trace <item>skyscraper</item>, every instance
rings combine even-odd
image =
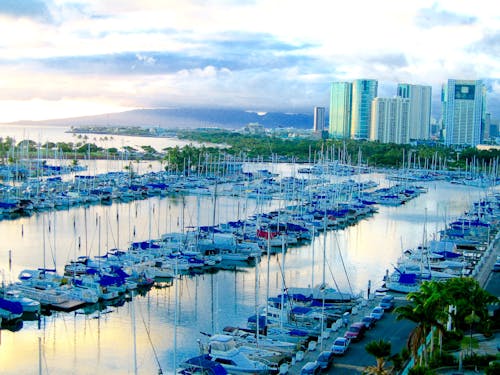
[[[323,132],[325,125],[325,108],[316,106],[315,108],[314,106],[314,117],[313,130],[315,133],[319,133]]]
[[[371,104],[373,100],[377,95],[378,84],[378,80],[361,79],[353,81],[352,87],[351,126],[350,132],[351,138],[356,139],[370,139],[371,114]]]
[[[484,86],[481,80],[461,80],[449,79],[446,85],[443,85],[442,95],[441,97],[443,108],[443,124],[445,135],[445,145],[469,145],[474,146],[480,143],[481,139],[482,123],[486,103]]]
[[[425,140],[430,138],[431,97],[432,90],[431,86],[416,85],[403,83],[397,85],[397,96],[409,99],[410,101],[409,116],[409,138],[412,140]]]
[[[410,99],[399,97],[391,98],[375,98],[372,103],[372,107],[370,140],[379,141],[383,143],[391,143],[404,144],[409,143],[410,103]]]
[[[350,138],[351,113],[351,105],[352,83],[348,82],[333,82],[331,85],[329,120],[329,135],[333,138]]]

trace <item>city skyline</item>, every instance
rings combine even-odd
[[[500,117],[500,60],[499,56],[500,14],[492,1],[413,0],[407,1],[385,0],[382,4],[364,0],[354,0],[348,3],[325,1],[257,1],[247,0],[201,1],[64,0],[3,0],[0,4],[0,26],[4,37],[0,43],[0,122],[53,119],[117,112],[140,108],[213,107],[236,108],[256,112],[310,113],[315,106],[329,108],[331,82],[352,81],[361,77],[379,81],[378,97],[393,96],[399,82],[432,86],[433,117],[440,111],[440,86],[449,79],[482,80],[488,92],[488,110],[494,119]]]

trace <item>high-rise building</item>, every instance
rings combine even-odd
[[[348,82],[333,82],[331,85],[329,117],[329,135],[333,138],[350,138],[351,114],[351,105],[352,83]]]
[[[499,137],[499,129],[500,121],[496,119],[490,118],[490,139],[494,139],[498,137]]]
[[[378,80],[362,79],[357,80],[353,81],[352,88],[351,122],[351,128],[350,130],[351,138],[356,139],[370,139],[371,114],[371,106],[373,99],[377,96]]]
[[[430,124],[431,110],[432,88],[431,86],[416,85],[404,83],[400,83],[397,87],[397,96],[408,99],[410,100],[409,119],[409,138],[412,140],[426,140],[430,138]]]
[[[322,133],[324,129],[325,125],[325,108],[316,106],[315,108],[314,106],[314,118],[313,129],[314,133]]]
[[[483,119],[485,113],[486,93],[484,86],[481,80],[461,80],[449,79],[446,85],[443,85],[442,94],[441,98],[443,107],[443,122],[445,145],[468,145],[475,146],[481,142],[481,138]]]
[[[490,140],[491,134],[490,135],[491,129],[491,114],[489,113],[485,113],[483,126],[482,135],[482,140]]]
[[[411,100],[397,96],[393,98],[382,98],[378,97],[373,100],[372,105],[370,140],[379,141],[383,143],[391,143],[404,144],[409,143],[410,138],[409,135],[410,113]]]

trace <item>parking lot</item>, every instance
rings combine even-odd
[[[406,320],[396,321],[396,317],[394,313],[386,311],[382,317],[375,325],[372,329],[366,331],[365,336],[358,342],[351,342],[348,350],[346,354],[342,356],[336,356],[334,360],[333,365],[329,370],[323,373],[330,374],[356,374],[361,373],[366,366],[374,365],[376,363],[374,357],[366,352],[365,345],[374,340],[384,339],[391,342],[391,345],[393,354],[400,352],[401,348],[405,347],[408,336],[415,324]],[[343,327],[334,332],[330,332],[330,336],[321,343],[318,344],[314,351],[306,351],[303,359],[290,367],[289,374],[300,374],[301,369],[308,361],[315,361],[322,350],[330,350],[331,347],[336,337],[343,336],[347,328]],[[373,308],[380,303],[382,297],[376,297],[371,300],[355,314],[350,315],[348,325],[361,320],[365,315],[369,315]],[[406,303],[404,294],[395,298],[395,302],[396,306]]]

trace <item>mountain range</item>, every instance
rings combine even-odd
[[[305,129],[313,127],[313,114],[269,112],[263,113],[234,109],[206,108],[167,108],[163,109],[137,109],[123,112],[71,118],[36,121],[22,121],[14,124],[30,124],[70,126],[131,126],[173,128],[197,128],[216,127],[232,129],[242,128],[250,123],[258,123],[266,128],[296,128]]]

